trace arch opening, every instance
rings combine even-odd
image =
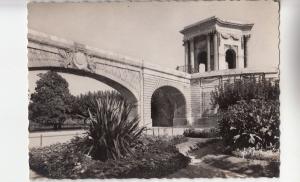
[[[138,100],[136,96],[131,90],[120,83],[105,76],[95,73],[87,72],[87,71],[69,68],[53,67],[35,67],[33,68],[29,68],[29,71],[50,71],[48,70],[54,71],[60,73],[65,73],[73,75],[85,77],[89,78],[94,79],[102,83],[107,85],[112,88],[119,93],[126,99],[128,103],[132,104],[134,107],[130,113],[130,117],[133,117],[139,114],[139,109]]]
[[[230,69],[235,69],[236,67],[236,54],[234,50],[232,49],[228,49],[226,52],[226,57],[225,57],[227,65],[227,68]]]
[[[198,72],[202,73],[207,71],[208,70],[207,59],[207,52],[205,51],[201,52],[200,52],[197,57],[198,64],[196,70],[197,68]]]
[[[178,126],[184,126],[187,124],[186,115],[186,101],[183,94],[177,89],[173,87],[169,86],[164,86],[155,90],[151,98],[151,110],[152,126],[161,126],[165,127]]]

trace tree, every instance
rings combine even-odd
[[[33,94],[31,94],[29,108],[29,120],[38,123],[46,125],[53,125],[54,129],[60,129],[64,121],[68,118],[71,111],[71,107],[70,105],[73,101],[74,97],[70,93],[68,87],[68,82],[60,75],[54,71],[47,71],[49,72],[39,74],[37,75],[41,78],[37,81],[37,85]]]
[[[72,113],[71,113],[73,117],[84,119],[84,123],[89,118],[89,114],[88,110],[90,110],[92,112],[96,112],[97,105],[96,101],[97,99],[101,99],[107,95],[108,94],[113,95],[113,97],[117,100],[124,100],[123,96],[118,93],[119,92],[113,91],[114,92],[108,91],[104,91],[90,92],[83,94],[81,94],[75,97],[71,100],[73,101],[71,105],[72,107]]]

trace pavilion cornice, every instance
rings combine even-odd
[[[250,31],[252,28],[254,24],[250,23],[244,23],[231,21],[223,20],[214,16],[209,18],[208,18],[195,23],[188,26],[184,27],[184,29],[179,32],[185,35],[190,34],[194,34],[195,31],[200,29],[216,30],[216,26],[228,28],[238,29],[242,31]]]

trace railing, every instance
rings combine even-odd
[[[53,131],[68,130],[81,129],[85,129],[89,126],[86,124],[63,124],[60,129],[55,130],[52,125],[44,125],[31,122],[29,124],[29,132],[34,132],[49,131]]]
[[[178,66],[177,65],[176,70],[189,73],[197,73],[195,71],[197,70],[192,68],[193,67],[188,67],[184,65],[185,66]]]
[[[260,69],[242,68],[228,69],[216,70],[201,72],[199,72],[199,69],[193,68],[191,66],[187,66],[185,65],[183,66],[178,66],[177,65],[176,70],[192,74],[210,75],[228,75],[228,76],[236,74],[273,74],[278,73],[278,68],[264,69]]]
[[[30,133],[29,136],[29,148],[36,147],[41,147],[46,146],[57,143],[61,143],[69,141],[71,139],[76,136],[80,136],[83,134],[83,130],[79,130],[75,131],[62,131],[52,132],[34,133]]]
[[[188,73],[192,74],[195,73],[199,73],[199,69],[194,68],[190,66],[191,67],[185,66],[178,66],[177,65],[176,70]]]

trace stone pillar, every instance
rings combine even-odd
[[[193,66],[195,62],[194,55],[194,50],[195,52],[194,45],[194,39],[192,39],[188,42],[190,42],[190,68],[191,66],[190,70],[191,68],[191,73],[195,72],[194,71],[194,70]]]
[[[210,34],[208,34],[207,37],[207,71],[211,71],[211,65],[210,60],[211,62],[210,57]]]
[[[244,68],[247,68],[248,66],[248,42],[249,36],[244,36]]]
[[[218,52],[218,36],[216,31],[214,34],[213,40],[214,38],[213,42],[214,40],[214,69],[215,71],[219,70],[219,66],[218,57],[219,57]]]
[[[189,69],[188,70],[189,64],[189,53],[188,46],[189,42],[188,41],[184,41],[184,45],[183,43],[185,50],[185,59],[184,72],[190,72],[188,71]]]

